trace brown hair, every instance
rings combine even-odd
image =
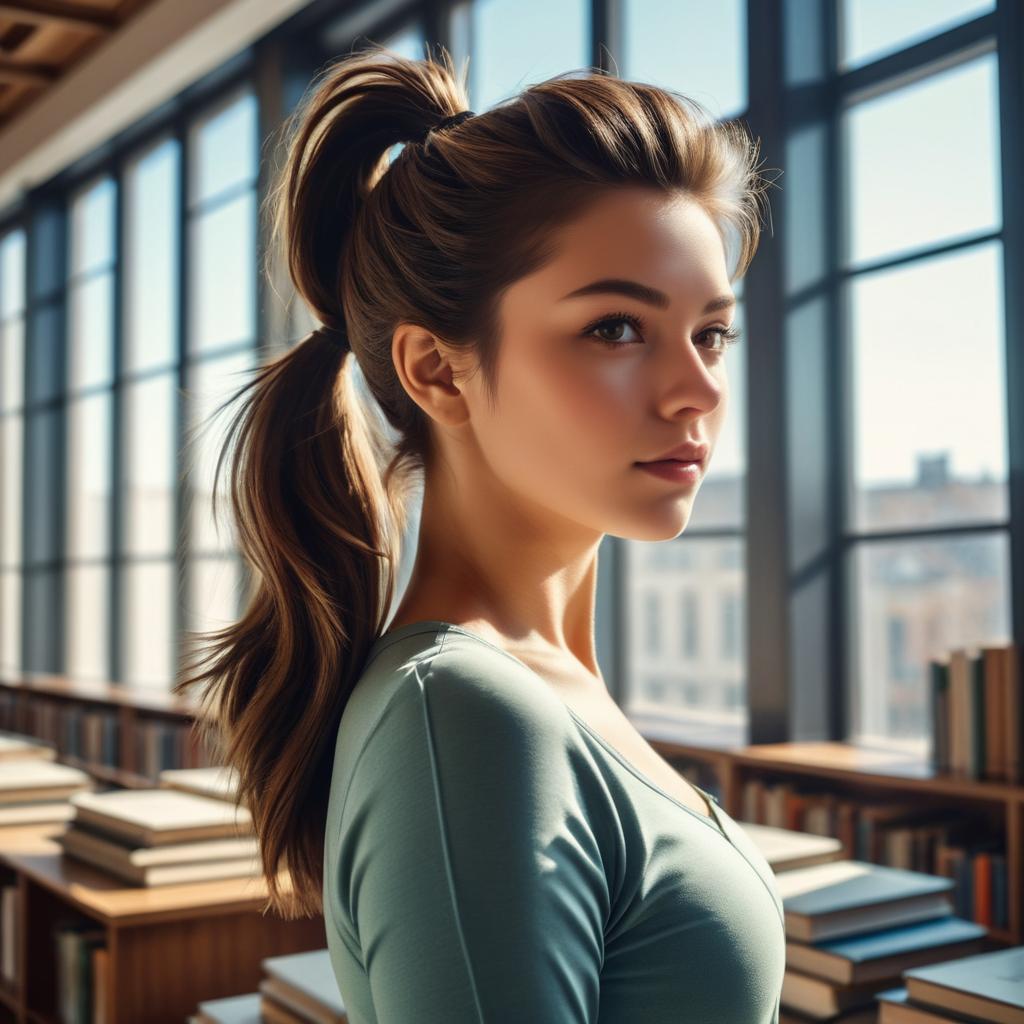
[[[630,184],[691,196],[703,205],[721,232],[733,278],[743,275],[758,245],[760,203],[767,184],[757,171],[758,146],[736,122],[717,123],[698,103],[677,93],[589,70],[558,75],[462,123],[432,132],[430,127],[470,106],[449,54],[417,61],[376,45],[329,66],[285,123],[286,158],[270,192],[272,242],[283,240],[290,277],[313,314],[345,342],[318,331],[260,368],[230,401],[250,393],[232,420],[215,472],[230,458],[229,498],[240,549],[254,573],[254,591],[239,621],[207,635],[206,667],[175,684],[175,693],[203,683],[199,727],[239,774],[239,800],[252,812],[272,907],[287,917],[322,913],[324,830],[338,724],[369,649],[387,624],[413,472],[427,465],[431,450],[428,418],[403,389],[392,360],[392,336],[400,322],[421,325],[449,345],[471,353],[492,399],[499,329],[498,304],[502,290],[552,256],[552,233],[608,189]],[[371,396],[395,435],[387,440],[376,410],[355,388],[349,345]],[[401,141],[406,144],[390,164],[388,150]]]

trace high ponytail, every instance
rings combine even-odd
[[[466,88],[443,49],[441,59],[412,60],[377,46],[331,65],[285,123],[287,157],[269,195],[271,243],[283,245],[294,289],[324,326],[263,367],[229,401],[246,398],[231,422],[215,475],[227,464],[239,548],[255,574],[252,595],[239,621],[202,637],[208,647],[174,691],[201,686],[199,729],[239,775],[238,800],[252,812],[272,907],[285,917],[321,913],[324,830],[338,724],[371,645],[384,629],[393,598],[409,498],[432,451],[431,423],[402,387],[391,357],[391,339],[399,323],[419,324],[449,346],[471,352],[493,397],[499,335],[498,302],[502,289],[541,266],[551,253],[549,234],[606,191],[627,183],[691,195],[705,206],[723,236],[734,278],[744,272],[756,249],[763,184],[755,170],[757,148],[737,124],[718,124],[695,101],[660,88],[591,72],[550,78],[483,114],[469,116]],[[387,155],[398,142],[405,144],[392,162]]]

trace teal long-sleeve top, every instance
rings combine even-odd
[[[640,772],[582,720],[546,681],[515,656],[465,628],[438,620],[404,625],[377,638],[342,716],[336,740],[324,851],[324,910],[329,956],[351,1024],[777,1024],[785,958],[784,909],[770,867],[743,829],[702,788],[713,814],[707,817],[675,799]]]

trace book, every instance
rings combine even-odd
[[[786,964],[802,973],[843,984],[852,984],[899,976],[904,969],[982,952],[987,929],[979,924],[954,916],[949,916],[811,944],[787,941]]]
[[[93,787],[94,781],[88,773],[77,768],[37,758],[0,760],[0,808],[34,802],[64,800]]]
[[[834,837],[809,834],[805,832],[748,822],[738,822],[758,848],[774,872],[779,872],[843,858],[843,844]]]
[[[74,817],[74,808],[67,799],[59,800],[42,800],[16,804],[0,805],[0,827],[68,821]]]
[[[260,997],[258,993],[247,994],[203,1001],[198,1004],[198,1013],[190,1016],[190,1024],[264,1024],[260,1012]]]
[[[871,982],[846,986],[805,975],[786,967],[783,979],[781,1002],[787,1009],[799,1012],[814,1020],[830,1020],[847,1011],[863,1007],[873,1007],[875,1002],[875,991],[887,985]]]
[[[40,742],[33,737],[14,732],[0,730],[0,761],[15,760],[37,759],[51,761],[56,761],[56,750],[52,745]]]
[[[260,984],[261,993],[298,1016],[300,1020],[324,1024],[346,1024],[347,1016],[326,948],[266,958],[261,962],[266,976]]]
[[[828,1019],[828,1024],[876,1024],[877,1014],[874,1005],[851,1010],[840,1014]],[[803,1024],[815,1020],[815,1018],[780,1006],[778,1024]]]
[[[995,1024],[1020,1024],[1024,1019],[1024,946],[1015,946],[938,964],[914,968],[904,972],[903,977],[910,1001],[958,1015],[973,1017]]]
[[[953,912],[951,899],[952,879],[855,860],[841,860],[783,872],[775,876],[775,882],[784,906],[786,938],[809,942],[853,935],[948,915]]]
[[[140,846],[151,846],[218,838],[231,838],[254,834],[251,813],[244,807],[236,807],[229,802],[167,788],[134,790],[114,790],[102,793],[77,793],[70,799],[76,810],[76,816],[85,826]]]
[[[877,993],[876,998],[878,1013],[877,1020],[879,1024],[961,1024],[963,1018],[950,1016],[935,1010],[910,1003],[906,987],[898,987]]]
[[[172,788],[205,796],[233,801],[237,801],[238,779],[237,770],[232,766],[213,766],[202,768],[174,769],[165,769],[158,774],[158,781],[162,787]]]

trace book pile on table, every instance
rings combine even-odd
[[[954,915],[951,894],[953,882],[948,878],[855,860],[844,859],[780,873],[775,878],[785,911],[786,965],[782,992],[780,1024],[808,1021],[875,1021],[878,994],[898,984],[902,973],[907,970],[951,961],[983,951],[987,928]]]
[[[200,1002],[197,1013],[189,1017],[188,1024],[347,1024],[348,1019],[326,948],[266,958],[261,962],[265,975],[257,993]]]
[[[210,766],[210,767],[162,770],[157,777],[161,787],[176,789],[213,798],[237,802],[238,782],[238,771],[232,766]]]
[[[56,750],[53,745],[42,742],[34,737],[14,732],[0,730],[0,761],[35,759],[56,761]]]
[[[69,801],[72,796],[89,791],[94,787],[94,780],[87,772],[40,757],[32,756],[22,759],[0,759],[0,827],[68,821],[74,813]]]
[[[55,838],[66,854],[106,871],[133,885],[149,886],[259,875],[261,871],[258,844],[249,810],[226,801],[168,788],[79,793],[71,799],[75,814],[66,831]]]
[[[944,1024],[966,1020],[1011,1024],[1024,1021],[1024,945],[967,956],[951,962],[916,968],[903,972],[903,986],[879,993],[879,1024]]]

